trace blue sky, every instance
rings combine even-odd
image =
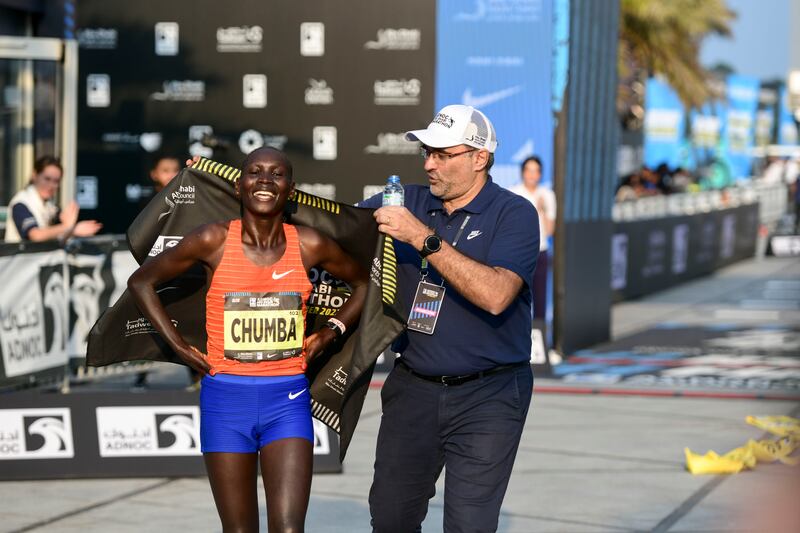
[[[728,7],[737,13],[738,17],[732,24],[732,37],[727,39],[714,36],[703,41],[701,52],[701,61],[704,66],[710,67],[721,61],[732,66],[738,74],[754,76],[762,80],[785,79],[789,68],[789,48],[790,2],[799,0],[727,0]]]

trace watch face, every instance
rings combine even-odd
[[[438,251],[441,247],[441,238],[436,235],[431,235],[426,238],[425,243],[425,247],[428,252],[431,253]]]

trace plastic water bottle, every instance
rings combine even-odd
[[[391,175],[388,179],[383,193],[382,204],[384,206],[404,206],[404,190],[398,175]]]

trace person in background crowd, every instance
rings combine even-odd
[[[204,375],[200,398],[201,420],[201,447],[223,531],[259,531],[259,519],[256,483],[259,462],[265,490],[269,532],[303,532],[311,485],[314,440],[309,385],[304,373],[308,362],[358,322],[366,295],[367,272],[331,240],[312,228],[285,224],[284,207],[294,188],[291,163],[284,153],[272,148],[260,148],[247,155],[235,190],[241,201],[241,218],[204,225],[185,236],[180,243],[145,262],[129,279],[128,286],[140,309],[182,361]],[[206,268],[211,280],[206,299],[207,354],[187,344],[171,320],[156,293],[156,287],[187,270],[198,261]],[[305,338],[306,303],[312,289],[307,271],[318,265],[353,288],[350,298],[321,330]]]
[[[8,207],[8,218],[4,242],[13,243],[25,240],[38,242],[58,239],[63,242],[71,236],[86,237],[94,235],[102,228],[102,224],[94,220],[78,221],[79,207],[75,201],[71,201],[63,211],[58,208],[55,201],[63,174],[63,169],[58,159],[48,155],[36,160],[33,173],[28,186],[13,196]]]
[[[672,192],[677,193],[681,193],[688,192],[694,181],[690,173],[685,169],[681,167],[677,167],[672,176]]]
[[[405,206],[382,206],[380,193],[359,205],[378,208],[374,214],[380,230],[394,239],[400,296],[411,313],[407,330],[392,346],[400,354],[381,391],[383,409],[376,449],[375,470],[369,501],[373,532],[418,532],[441,471],[445,470],[443,531],[495,531],[531,400],[533,380],[530,366],[532,313],[530,287],[539,248],[538,216],[529,201],[495,184],[489,175],[497,144],[495,130],[486,115],[470,106],[454,105],[443,107],[426,129],[407,132],[406,139],[419,142],[430,187],[404,185]]]
[[[623,177],[617,190],[615,200],[619,202],[631,201],[647,194],[641,178],[640,174],[637,172]]]
[[[155,191],[158,192],[162,190],[180,171],[180,161],[178,158],[169,156],[163,156],[156,160],[155,164],[150,171],[150,178],[154,184]]]
[[[511,191],[524,197],[534,205],[538,213],[540,233],[539,252],[532,284],[534,319],[545,320],[547,295],[547,280],[549,268],[548,243],[549,238],[554,234],[556,219],[556,200],[555,195],[551,189],[540,184],[542,173],[542,167],[540,158],[536,156],[530,156],[521,165],[522,182],[512,187]]]

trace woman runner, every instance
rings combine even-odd
[[[303,374],[309,362],[358,321],[366,292],[367,273],[333,241],[312,228],[287,225],[283,219],[284,207],[293,190],[292,165],[284,153],[271,148],[260,148],[246,158],[235,190],[241,201],[242,218],[204,225],[190,233],[176,246],[147,261],[131,276],[128,285],[139,307],[168,344],[185,363],[203,374],[201,393],[201,446],[216,506],[225,532],[258,531],[257,465],[260,461],[270,532],[303,532],[311,485],[313,438],[308,381]],[[206,301],[207,355],[187,343],[177,331],[157,296],[156,287],[184,272],[199,260],[212,278]],[[352,295],[325,327],[304,339],[306,303],[312,289],[307,274],[316,265],[352,286]]]

